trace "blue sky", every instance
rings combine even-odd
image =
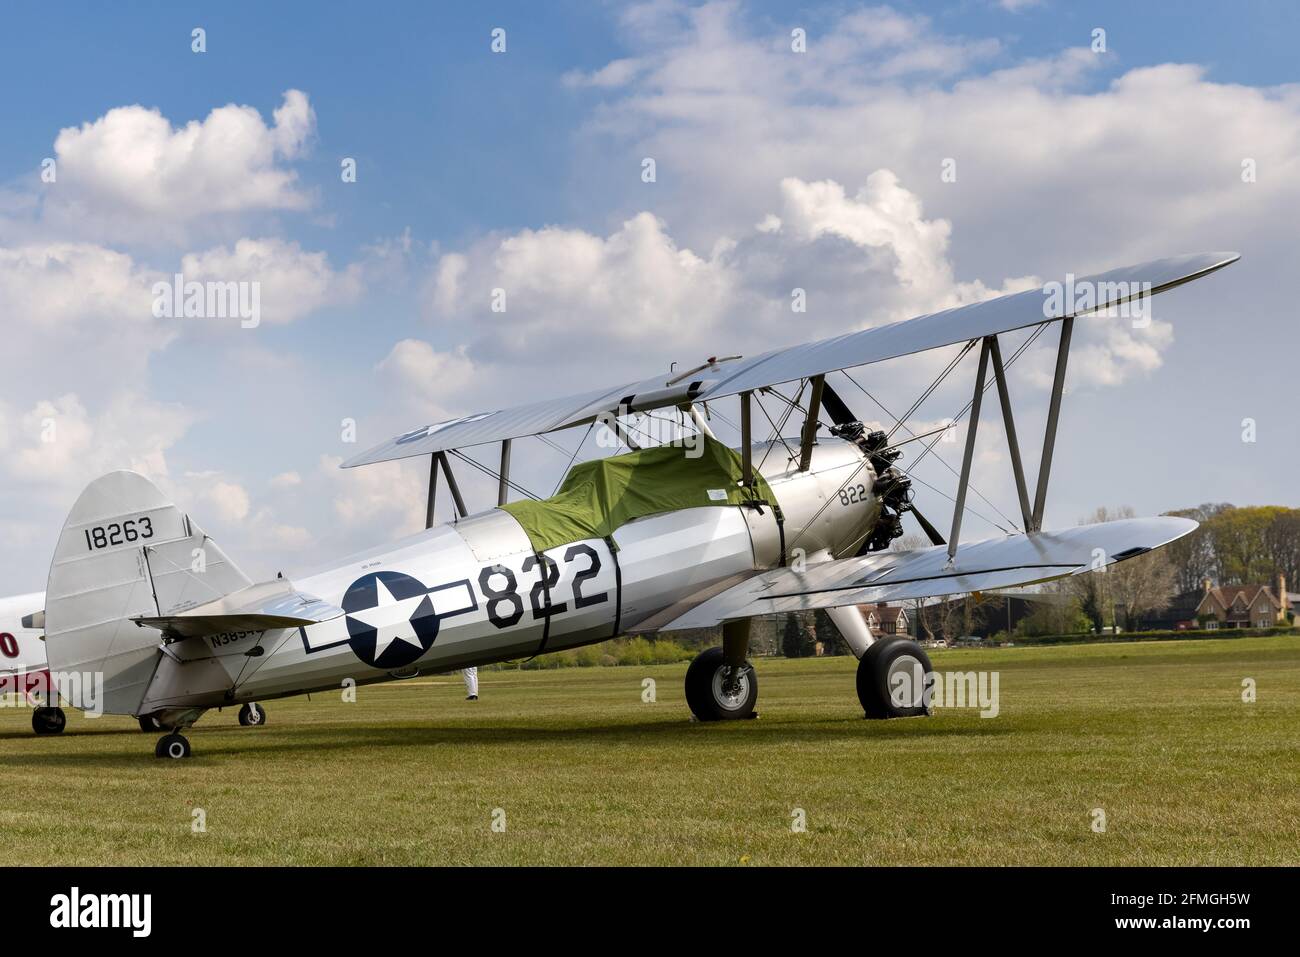
[[[565,91],[558,78],[571,69],[594,69],[628,52],[616,24],[618,5],[525,2],[510,4],[373,4],[361,12],[354,4],[134,3],[127,10],[97,3],[17,4],[7,7],[0,82],[24,95],[6,97],[0,181],[23,176],[63,126],[78,124],[122,104],[141,103],[177,120],[203,116],[215,106],[234,101],[270,112],[286,88],[305,89],[322,117],[318,151],[298,169],[305,180],[329,188],[337,183],[336,155],[356,155],[368,169],[355,190],[334,192],[328,204],[339,226],[309,234],[315,242],[340,254],[368,236],[397,234],[408,226],[420,237],[453,243],[480,232],[561,221],[600,226],[606,216],[583,203],[584,159],[569,149],[568,138],[587,116],[594,98]],[[1002,64],[1079,45],[1101,24],[1126,67],[1167,62],[1204,63],[1218,82],[1266,85],[1294,82],[1300,9],[1289,3],[1038,3],[1010,13],[992,2],[896,3],[893,9],[931,16],[937,30],[998,39],[1006,46]],[[844,5],[746,3],[747,19],[776,26],[827,24]],[[508,57],[484,56],[491,28],[508,26]],[[188,32],[200,23],[209,31],[209,51],[200,58],[189,51]]]
[[[358,450],[339,441],[341,420],[356,419],[361,447],[429,419],[592,386],[734,347],[749,352],[964,302],[1023,282],[1198,249],[1241,248],[1244,261],[1220,276],[1156,301],[1163,328],[1145,336],[1099,326],[1077,353],[1049,520],[1071,525],[1098,504],[1132,504],[1143,514],[1213,500],[1294,504],[1297,427],[1286,391],[1297,343],[1289,299],[1274,277],[1294,261],[1300,107],[1293,58],[1300,16],[1290,3],[1009,4],[968,0],[947,4],[549,4],[449,5],[240,4],[12,5],[3,12],[0,100],[0,297],[13,354],[0,399],[4,547],[0,570],[15,591],[40,586],[54,533],[77,491],[98,470],[127,465],[150,471],[251,570],[265,571],[381,540],[409,526],[419,494],[419,469],[333,477],[329,464]],[[256,278],[286,297],[257,330],[138,321],[140,291],[189,256],[224,278]],[[179,156],[181,129],[233,103],[260,117],[244,153],[188,155],[194,175],[151,191],[137,168],[147,118],[116,112],[135,105],[158,112],[171,132],[159,156]],[[943,356],[867,374],[905,408]],[[1010,514],[1009,484],[993,427],[976,474],[984,492]],[[1044,349],[1022,367],[1026,430],[1042,418]],[[524,452],[521,467],[544,490],[563,461],[543,447]],[[307,129],[290,142],[273,117],[300,90]],[[964,402],[965,378],[924,411],[937,420]],[[784,303],[792,285],[807,286],[816,308],[795,318]],[[486,309],[488,291],[503,282],[513,299],[505,318]],[[809,51],[796,61],[786,49],[793,26],[808,30]],[[68,427],[53,447],[34,434],[51,417]],[[255,199],[224,201],[257,177],[269,177]],[[41,159],[58,156],[59,182],[40,183]],[[958,183],[939,184],[938,162],[957,158]],[[101,134],[57,141],[61,131],[99,122]],[[1259,182],[1241,184],[1239,162],[1257,159]],[[340,182],[340,158],[357,159],[357,183]],[[488,50],[493,27],[507,30],[507,52]],[[657,159],[657,183],[640,181],[643,157]],[[1088,50],[1093,27],[1106,29],[1106,53]],[[193,27],[207,30],[207,53],[190,51]],[[1246,417],[1258,420],[1259,442],[1240,441]],[[251,239],[264,275],[238,249]],[[49,305],[75,285],[75,303]]]

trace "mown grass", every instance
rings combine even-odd
[[[984,720],[974,711],[940,711],[934,718],[879,722],[861,719],[850,659],[760,660],[760,720],[706,726],[688,721],[681,685],[685,665],[483,673],[482,700],[467,704],[458,676],[360,688],[355,705],[333,694],[268,703],[269,726],[240,729],[232,711],[208,715],[190,734],[195,757],[179,762],[153,759],[153,741],[126,719],[71,716],[60,738],[35,738],[26,711],[0,708],[0,832],[11,864],[292,864],[1298,864],[1300,856],[1300,637],[1231,640],[951,651],[933,654],[937,670],[998,670],[1001,715]],[[1242,679],[1256,681],[1258,701],[1242,702]],[[656,679],[657,702],[642,702],[644,678]],[[795,808],[806,812],[807,832],[791,831]],[[206,815],[206,834],[191,830],[196,807]],[[1096,807],[1107,815],[1104,834],[1092,830]],[[494,809],[504,812],[505,832],[492,830]]]

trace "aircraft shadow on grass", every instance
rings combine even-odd
[[[1007,722],[962,723],[893,721],[876,723],[857,718],[825,718],[795,726],[776,722],[703,726],[679,720],[643,721],[626,724],[540,728],[530,725],[389,727],[287,727],[283,736],[264,731],[258,732],[256,744],[250,747],[247,739],[227,745],[211,739],[234,729],[217,729],[203,736],[209,739],[204,754],[210,759],[308,751],[322,753],[382,748],[547,745],[591,743],[601,746],[625,744],[668,743],[693,752],[719,746],[763,748],[793,744],[815,745],[844,740],[864,743],[913,739],[968,739],[994,737],[1014,732]],[[57,749],[14,757],[26,767],[124,767],[142,764],[141,754],[134,747],[112,754]],[[60,740],[85,736],[140,735],[139,731],[109,728],[66,733]],[[0,733],[0,741],[31,737],[30,733]]]

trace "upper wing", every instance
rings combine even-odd
[[[663,377],[652,379],[485,413],[480,413],[422,427],[396,437],[341,464],[346,468],[553,431],[590,422],[601,412],[616,408],[625,397],[663,388]],[[689,401],[690,397],[684,394],[679,402]]]
[[[1029,584],[1093,570],[1143,553],[1186,535],[1198,526],[1190,519],[1164,517],[1122,520],[1056,531],[1017,535],[960,545],[952,565],[948,568],[946,545],[905,551],[887,551],[812,565],[801,572],[785,567],[754,576],[706,600],[658,628],[663,631],[714,627],[726,620],[809,609],[934,597]]]
[[[1039,288],[824,340],[770,351],[751,358],[719,361],[680,381],[660,376],[582,394],[468,416],[419,428],[390,440],[343,463],[345,468],[558,430],[590,422],[600,414],[624,408],[639,411],[725,397],[784,382],[867,364],[1116,306],[1142,295],[1154,294],[1215,271],[1239,259],[1235,252],[1212,252],[1159,260],[1074,280],[1074,288],[1095,291],[1090,307],[1078,309],[1062,295],[1059,309]]]

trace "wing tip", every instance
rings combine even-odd
[[[1221,250],[1203,254],[1204,258],[1213,260],[1214,264],[1210,266],[1208,271],[1212,271],[1232,264],[1241,259],[1241,252],[1234,250]]]

